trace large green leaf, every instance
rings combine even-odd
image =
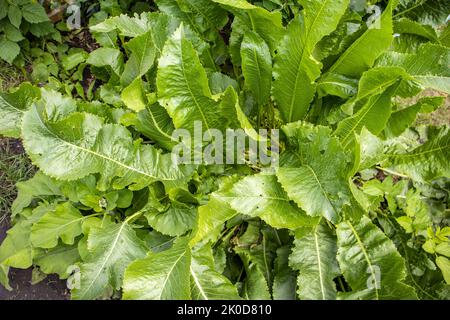
[[[289,263],[292,268],[300,272],[297,279],[298,285],[298,295],[301,300],[332,300],[336,299],[337,292],[334,280],[340,273],[336,258],[337,250],[337,241],[328,225],[322,221],[309,232],[296,238],[294,242],[295,246],[289,259]]]
[[[209,0],[183,0],[178,2],[183,4],[183,2],[187,4],[189,9],[203,18],[206,23],[211,27],[215,27],[218,31],[224,27],[228,20],[227,12],[224,10],[217,4]]]
[[[72,299],[81,300],[94,299],[102,297],[107,297],[111,294],[111,290],[119,290],[122,285],[123,274],[127,266],[132,262],[145,256],[147,249],[145,245],[136,235],[128,220],[118,224],[109,223],[103,227],[91,228],[88,239],[89,260],[79,265],[81,274],[79,286],[72,289]]]
[[[152,67],[155,60],[156,54],[156,48],[153,42],[153,30],[151,30],[131,40],[126,44],[126,48],[131,52],[129,59],[125,65],[123,73],[121,77],[121,81],[123,85],[128,85],[135,79],[142,76]]]
[[[135,183],[135,188],[142,188],[156,181],[161,181],[167,184],[172,185],[187,177],[189,169],[182,167],[177,167],[172,161],[170,154],[163,155],[151,146],[141,146],[133,142],[130,132],[121,126],[110,124],[104,125],[102,119],[91,114],[83,113],[73,113],[63,120],[52,122],[45,120],[45,114],[40,106],[35,106],[25,114],[23,135],[25,148],[35,164],[39,166],[44,173],[55,178],[67,180],[76,180],[93,173],[101,173],[101,179],[98,186],[101,190],[105,190],[115,176],[122,178],[114,182],[117,187]]]
[[[283,188],[291,199],[309,215],[314,216],[323,216],[334,223],[340,219],[343,207],[351,203],[351,194],[347,180],[350,169],[349,164],[350,160],[344,151],[338,139],[332,136],[329,128],[320,126],[316,127],[310,124],[298,122],[287,125],[282,128],[287,137],[290,148],[283,153],[280,158],[280,167],[277,171],[277,177]]]
[[[384,130],[392,112],[391,100],[395,93],[398,87],[400,77],[394,74],[395,77],[389,81],[383,83],[392,85],[382,92],[374,95],[369,96],[369,97],[358,112],[351,116],[345,119],[339,123],[335,133],[341,140],[342,144],[347,148],[354,140],[354,135],[360,133],[362,128],[365,127],[372,133],[376,135],[380,134]],[[379,88],[380,87],[376,87],[378,92]]]
[[[190,272],[191,254],[185,239],[180,239],[175,243],[171,249],[156,253],[150,252],[146,258],[136,261],[129,265],[125,272],[123,290],[124,291],[123,298],[137,300],[186,300],[191,298],[190,287]]]
[[[419,181],[430,181],[436,178],[443,177],[450,177],[450,168],[448,164],[450,156],[450,130],[448,126],[441,127],[443,128],[430,127],[428,130],[428,141],[413,150],[403,154],[388,154],[391,163],[397,171]]]
[[[40,97],[40,90],[29,83],[25,82],[20,85],[17,89],[8,93],[0,93],[0,135],[17,138],[20,136],[22,119],[24,113],[30,106],[32,102]]]
[[[344,277],[353,290],[350,293],[342,294],[341,298],[348,298],[352,299],[359,298],[380,300],[381,299],[415,299],[416,295],[413,288],[403,283],[406,276],[405,262],[398,252],[392,241],[366,217],[363,217],[359,223],[355,223],[348,221],[340,223],[337,227],[338,247],[338,253],[337,258]]]
[[[258,105],[264,105],[269,101],[272,79],[272,61],[269,47],[262,38],[255,33],[249,31],[245,36],[241,45],[242,72],[245,78],[245,84],[249,90],[253,93]]]
[[[428,43],[421,46],[416,54],[403,54],[395,52],[388,52],[381,57],[377,63],[378,65],[387,66],[398,66],[404,68],[414,79],[417,82],[424,88],[430,88],[447,93],[450,93],[450,70],[448,66],[450,63],[450,49],[445,47],[434,44]]]
[[[166,43],[161,57],[159,63],[157,79],[158,95],[160,103],[166,108],[173,121],[176,128],[181,128],[194,131],[194,121],[200,121],[205,131],[214,128],[223,128],[228,122],[226,115],[221,112],[219,105],[212,97],[208,83],[207,75],[200,62],[198,55],[190,41],[186,39],[184,30],[181,26]]]
[[[202,206],[198,207],[198,218],[195,236],[191,239],[190,245],[193,246],[198,242],[209,238],[213,234],[216,229],[221,227],[227,220],[229,220],[238,214],[235,210],[231,208],[227,201],[222,197],[232,188],[233,184],[239,179],[236,177],[230,177],[224,181],[218,191],[210,194],[208,203]]]
[[[191,264],[190,268],[191,282],[192,299],[197,300],[241,300],[234,285],[224,276],[215,270],[215,266],[214,262],[213,253],[209,245],[193,250]]]
[[[396,137],[400,135],[409,127],[413,124],[417,117],[418,113],[423,112],[429,110],[436,110],[440,106],[441,106],[445,98],[443,97],[425,97],[420,99],[413,105],[393,112],[388,122],[385,130],[388,135]]]
[[[19,55],[20,51],[20,47],[17,43],[4,38],[3,37],[0,41],[0,46],[2,49],[0,52],[0,58],[6,61],[7,63],[12,64],[16,57]]]
[[[257,175],[247,177],[238,182],[227,192],[219,197],[231,206],[235,211],[254,217],[259,217],[270,225],[276,228],[283,228],[294,229],[311,224],[312,220],[307,217],[303,211],[291,203],[286,193],[278,182],[275,175],[262,173]]]
[[[156,142],[162,147],[170,151],[178,142],[172,135],[174,128],[175,130],[172,120],[165,109],[157,103],[151,105],[146,107],[146,109],[138,113],[137,120],[135,125],[137,130]]]
[[[282,43],[278,49],[274,67],[274,76],[273,95],[275,100],[278,104],[282,116],[285,122],[291,122],[302,119],[308,110],[309,105],[313,98],[316,90],[314,82],[320,75],[321,64],[312,57],[312,53],[315,46],[323,37],[331,33],[336,27],[341,17],[344,13],[348,5],[348,0],[332,1],[333,0],[323,1],[313,0],[315,1],[302,1],[304,7],[303,16],[298,17],[290,23],[286,34]]]
[[[329,71],[347,76],[354,77],[360,76],[365,71],[372,67],[376,59],[385,51],[389,48],[393,38],[392,10],[397,4],[398,0],[391,0],[382,15],[374,21],[372,25],[355,41],[352,44],[339,58],[331,67]]]
[[[82,222],[85,218],[80,212],[79,210],[74,207],[68,202],[66,202],[57,206],[54,211],[45,214],[37,223],[32,226],[31,233],[31,242],[33,246],[48,249],[53,248],[57,246],[59,238],[61,238],[62,242],[69,245],[73,245],[76,237],[82,233],[81,226]]]

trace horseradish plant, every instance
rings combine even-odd
[[[0,134],[22,138],[27,153],[39,170],[31,180],[17,184],[19,194],[12,208],[12,226],[0,248],[0,282],[8,288],[8,268],[35,268],[68,280],[72,299],[124,298],[131,299],[446,299],[450,298],[450,235],[448,203],[450,134],[448,126],[414,126],[417,115],[434,111],[444,103],[445,97],[420,94],[426,89],[449,94],[449,33],[442,15],[425,14],[423,6],[437,4],[449,10],[445,2],[429,1],[417,6],[408,1],[377,2],[376,6],[349,0],[316,0],[248,2],[244,0],[157,0],[158,11],[112,17],[89,28],[100,46],[86,60],[96,79],[95,98],[89,101],[25,84],[0,97]],[[244,129],[250,141],[267,141],[267,153],[279,150],[278,166],[251,161],[249,149],[244,154],[244,164],[178,163],[171,152],[181,143],[173,132],[194,133],[196,124],[224,135],[228,129]],[[279,140],[260,134],[259,129],[280,129]],[[208,145],[195,145],[197,153]]]

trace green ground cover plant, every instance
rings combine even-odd
[[[86,20],[82,35],[90,38],[88,45],[76,48],[54,39],[32,49],[34,69],[30,79],[0,95],[0,135],[21,139],[28,156],[39,171],[29,180],[17,183],[18,195],[11,208],[12,227],[0,247],[0,283],[8,289],[8,268],[37,268],[45,274],[57,274],[68,282],[72,299],[400,299],[450,299],[449,159],[450,135],[448,124],[418,125],[416,119],[447,107],[446,97],[450,91],[448,1],[418,1],[282,0],[258,1],[231,0],[157,0],[146,6],[133,2],[116,3],[116,12],[104,4]],[[245,160],[246,164],[177,164],[171,154],[178,142],[172,134],[180,129],[192,134],[195,122],[224,133],[228,129],[244,129],[250,140],[263,140],[258,129],[280,129],[278,167]],[[73,42],[80,31],[62,35]],[[36,75],[37,64],[46,72]],[[432,89],[437,95],[422,94]]]

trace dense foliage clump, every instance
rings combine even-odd
[[[31,80],[0,96],[0,135],[22,139],[28,157],[39,170],[32,179],[17,184],[18,196],[12,207],[12,227],[0,247],[0,283],[8,288],[8,269],[36,267],[46,274],[58,274],[61,279],[67,279],[73,299],[121,298],[135,299],[450,299],[449,155],[450,141],[449,126],[415,125],[417,115],[433,112],[445,104],[450,88],[449,54],[450,34],[446,21],[449,5],[447,1],[272,0],[268,1],[225,0],[158,0],[150,5],[133,1],[101,1],[101,5],[83,6],[82,30],[67,31],[56,23],[23,14],[26,24],[43,23],[57,35],[43,40],[30,39],[32,48],[19,54],[6,30],[20,28],[15,17],[2,27],[7,36],[0,35],[14,51],[1,58],[20,67],[22,57],[31,54]],[[244,164],[177,164],[171,154],[179,141],[172,135],[178,128],[194,134],[196,124],[225,133],[229,129],[244,129],[250,140],[264,140],[258,129],[280,129],[278,167],[244,160]],[[32,47],[37,40],[45,44]]]

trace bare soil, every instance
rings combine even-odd
[[[11,268],[9,273],[10,283],[13,290],[9,291],[0,285],[0,300],[62,300],[70,298],[65,282],[58,279],[57,275],[51,275],[35,285],[31,285],[32,273],[32,269],[23,270]],[[0,152],[6,152],[8,156],[20,155],[25,153],[20,140],[4,139],[0,139]],[[0,212],[0,245],[6,236],[7,231],[10,227],[9,216],[9,212]],[[12,182],[7,179],[0,171],[0,193],[4,195],[9,194],[14,186]],[[11,170],[18,170],[13,163],[7,163]],[[15,192],[10,196],[15,197]]]

